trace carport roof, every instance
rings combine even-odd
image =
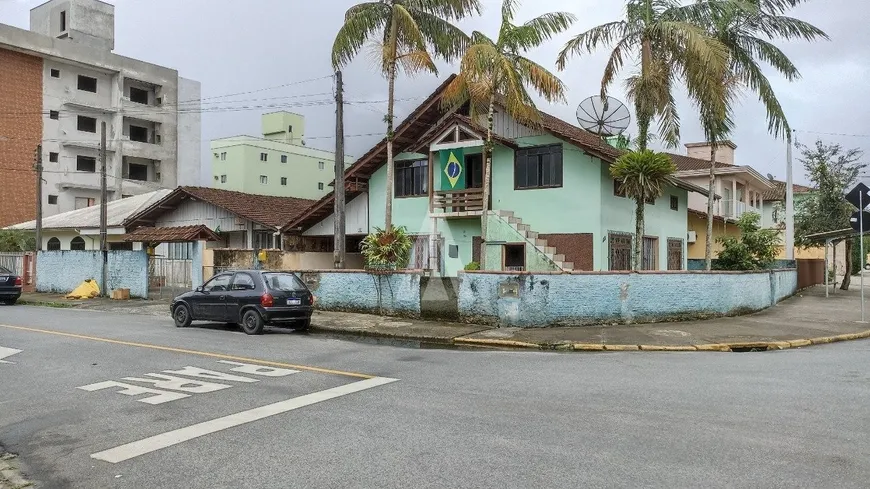
[[[193,226],[169,227],[143,227],[124,235],[123,239],[127,242],[160,243],[169,243],[186,242],[202,240],[211,241],[219,241],[220,237],[213,231],[204,225],[191,225]]]

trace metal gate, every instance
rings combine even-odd
[[[160,257],[150,257],[148,264],[149,292],[149,298],[156,299],[162,299],[173,298],[182,293],[192,290],[192,260],[162,258]]]
[[[631,257],[632,235],[620,233],[609,233],[608,239],[609,243],[609,270],[613,271],[624,270],[631,270]]]
[[[0,254],[0,266],[9,270],[15,274],[20,276],[24,275],[24,252],[4,252]]]

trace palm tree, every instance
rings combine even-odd
[[[481,0],[381,0],[365,2],[354,6],[347,10],[344,23],[335,38],[332,53],[332,64],[336,70],[349,63],[367,42],[374,42],[378,50],[378,67],[388,80],[388,106],[385,120],[387,127],[386,135],[387,157],[385,231],[390,232],[392,227],[394,108],[394,95],[395,81],[400,68],[410,75],[423,71],[438,73],[431,53],[449,62],[459,56],[468,44],[468,37],[450,22],[481,11]]]
[[[671,147],[679,143],[679,120],[671,87],[680,79],[685,82],[692,99],[710,98],[708,91],[716,89],[716,74],[723,71],[727,59],[725,46],[711,38],[700,24],[709,17],[711,9],[719,8],[718,2],[713,1],[683,6],[679,0],[627,0],[625,19],[600,25],[580,34],[569,41],[559,53],[556,67],[564,69],[570,55],[590,53],[602,45],[614,45],[601,81],[601,96],[606,96],[608,89],[629,57],[639,61],[640,70],[626,81],[627,95],[634,102],[639,131],[638,146],[640,150],[646,149],[650,136],[650,126],[653,119],[659,117],[659,135]]]
[[[669,175],[673,174],[677,169],[668,155],[647,150],[640,150],[633,152],[628,152],[619,157],[610,168],[611,176],[620,183],[620,191],[628,197],[634,199],[636,204],[635,217],[636,227],[632,263],[633,269],[641,269],[641,260],[642,244],[644,233],[644,216],[645,204],[660,197]]]
[[[759,62],[765,62],[791,82],[801,77],[799,71],[785,54],[770,42],[773,38],[815,40],[819,38],[829,39],[825,32],[806,22],[782,15],[803,0],[744,0],[742,4],[727,5],[723,8],[710,9],[707,28],[710,35],[726,47],[728,52],[727,70],[722,73],[718,98],[703,100],[699,104],[702,126],[708,140],[711,144],[709,190],[710,196],[714,194],[716,153],[718,143],[728,138],[734,126],[732,118],[732,106],[741,89],[745,87],[756,93],[767,112],[768,130],[776,137],[785,136],[791,145],[791,130],[783,110]],[[708,197],[705,257],[706,270],[711,270],[712,245],[713,199]],[[699,0],[699,3],[708,3],[712,0]]]
[[[564,31],[576,20],[572,14],[564,12],[552,12],[541,15],[522,24],[514,24],[514,18],[520,0],[503,0],[501,11],[501,24],[497,39],[493,39],[478,31],[472,32],[470,45],[462,57],[459,74],[446,89],[441,102],[446,106],[454,106],[469,100],[472,118],[476,120],[478,115],[487,114],[487,131],[484,149],[484,162],[483,202],[488,204],[493,150],[493,116],[497,97],[504,106],[506,111],[521,123],[536,126],[541,124],[541,118],[527,86],[548,102],[565,102],[565,87],[559,78],[542,66],[524,56],[525,52],[539,46],[554,35]],[[486,211],[481,220],[481,234],[486,238]]]

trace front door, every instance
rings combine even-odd
[[[465,165],[466,173],[465,171],[466,187],[467,189],[478,188],[483,188],[483,163],[482,154],[478,153],[479,154],[471,154],[465,155]]]
[[[202,292],[196,294],[194,305],[194,317],[198,320],[204,320],[223,321],[226,315],[226,301],[230,286],[231,273],[217,275],[203,286]]]
[[[225,304],[225,309],[226,321],[231,322],[237,322],[241,320],[240,313],[241,307],[246,304],[259,301],[254,279],[250,274],[243,272],[239,272],[234,275],[230,289]]]

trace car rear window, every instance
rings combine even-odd
[[[8,269],[4,267],[0,266],[0,274],[12,274],[12,272]]]
[[[288,291],[298,291],[307,290],[306,287],[299,278],[292,274],[286,273],[264,273],[264,278],[267,285],[271,290]]]

